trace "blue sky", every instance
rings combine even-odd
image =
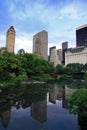
[[[84,24],[87,24],[87,0],[0,0],[0,47],[5,46],[6,40],[6,34],[7,30],[10,26],[14,26],[14,27],[16,31],[15,52],[22,48],[27,52],[32,52],[33,40],[33,35],[40,31],[44,30],[48,31],[48,43],[49,47],[54,46],[56,46],[56,48],[61,48],[61,43],[67,41],[68,41],[69,47],[75,47],[76,45],[76,41],[75,32],[76,28]]]

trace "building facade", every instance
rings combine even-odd
[[[65,52],[68,48],[68,42],[63,42],[62,45],[62,64],[65,65]]]
[[[87,46],[80,46],[82,47],[73,48],[69,48],[65,53],[65,65],[69,64],[70,63],[79,63],[86,64],[87,62]]]
[[[54,49],[56,49],[56,46],[52,46],[54,47],[50,47],[49,50],[49,56],[50,58],[53,48]],[[50,61],[50,59],[49,57],[49,61]]]
[[[83,46],[87,45],[87,24],[82,26],[81,26],[77,28],[76,29],[76,47]]]
[[[6,47],[8,52],[14,52],[15,40],[15,30],[13,26],[11,26],[8,30],[6,36]]]
[[[44,30],[38,33],[33,36],[33,54],[37,55],[37,56],[41,57],[46,60],[48,60],[48,32]]]
[[[58,66],[56,65],[61,64],[62,58],[62,53],[61,49],[58,49],[57,51],[56,47],[52,47],[51,49],[50,58],[50,62],[54,64],[54,66]]]

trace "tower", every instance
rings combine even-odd
[[[37,55],[37,56],[41,57],[46,60],[48,60],[48,32],[44,30],[40,32],[39,32],[33,36],[33,54]]]
[[[76,47],[83,46],[87,45],[87,24],[84,25],[77,28],[76,29]]]
[[[11,26],[8,30],[6,34],[6,47],[8,52],[14,52],[15,40],[15,30],[13,26]]]
[[[62,64],[65,65],[65,52],[68,48],[68,42],[66,41],[67,42],[63,42],[62,45]]]

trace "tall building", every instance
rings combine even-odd
[[[48,60],[48,32],[44,30],[38,33],[33,36],[33,54],[37,55],[37,56],[41,57],[46,60]]]
[[[58,66],[56,65],[61,64],[61,59],[62,53],[61,49],[59,49],[57,50],[55,46],[53,47],[52,47],[49,49],[50,61],[51,62],[55,65],[53,66]]]
[[[65,52],[68,48],[68,42],[63,42],[62,45],[62,64],[65,65]]]
[[[84,25],[77,28],[76,29],[76,47],[83,46],[87,45],[87,24]]]
[[[7,30],[6,39],[6,47],[8,52],[14,52],[15,40],[15,30],[13,26],[12,26]]]
[[[52,50],[57,48],[55,47],[57,46],[52,46],[54,47],[50,47],[49,50],[49,56],[51,56]]]

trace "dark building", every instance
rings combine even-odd
[[[53,49],[56,49],[56,46],[52,46],[54,47],[50,47],[49,50],[49,62],[50,60],[51,53]]]
[[[76,47],[82,46],[86,46],[87,44],[87,24],[82,26],[81,26],[77,28],[76,29]]]
[[[68,48],[68,42],[63,42],[62,45],[62,64],[65,65],[65,52]]]

